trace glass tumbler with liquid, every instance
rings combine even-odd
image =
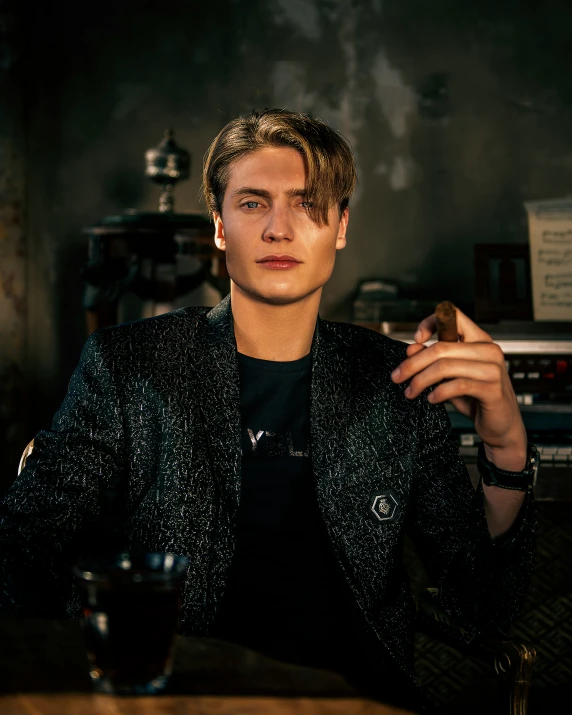
[[[96,692],[119,694],[150,694],[162,691],[165,687],[172,669],[175,636],[178,624],[182,582],[188,566],[187,558],[171,553],[153,553],[135,554],[123,553],[113,558],[83,560],[72,569],[80,587],[91,679]]]

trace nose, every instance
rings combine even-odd
[[[268,215],[268,220],[264,230],[263,237],[264,241],[269,243],[277,241],[288,240],[293,240],[293,228],[289,208],[276,203],[272,208]]]

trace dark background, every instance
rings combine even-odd
[[[175,128],[177,141],[193,154],[192,179],[176,188],[177,211],[198,210],[201,159],[213,137],[228,119],[252,109],[278,106],[310,112],[332,124],[350,139],[357,157],[360,181],[352,207],[349,241],[322,296],[321,317],[346,320],[357,280],[374,275],[393,279],[420,297],[452,299],[471,313],[473,297],[472,253],[475,242],[527,242],[523,200],[563,196],[572,190],[572,42],[572,3],[564,1],[459,0],[228,0],[153,2],[33,3],[0,2],[0,383],[3,484],[11,480],[19,452],[37,428],[47,424],[61,399],[86,335],[81,304],[81,269],[86,253],[85,225],[128,208],[156,210],[159,190],[143,177],[144,150],[158,143],[166,126]]]
[[[156,210],[160,191],[143,176],[145,150],[158,143],[166,126],[174,127],[177,141],[193,154],[192,179],[175,188],[177,211],[203,210],[199,197],[201,159],[213,137],[230,118],[250,110],[276,106],[309,112],[325,120],[349,138],[356,153],[360,179],[352,210],[348,243],[324,292],[321,316],[348,321],[353,293],[359,279],[376,276],[394,280],[421,298],[452,300],[473,316],[473,244],[527,242],[524,200],[561,197],[572,192],[572,4],[569,0],[267,0],[49,2],[37,3],[0,0],[0,495],[15,476],[21,450],[39,428],[48,424],[62,398],[86,336],[80,270],[86,259],[85,225],[126,209]],[[557,590],[552,580],[538,577],[523,633],[532,640],[546,630],[538,673],[547,672],[552,683],[564,683],[570,674],[559,667],[570,636],[552,629],[570,595],[568,587]],[[562,572],[571,546],[566,504],[556,520],[547,505],[542,515],[543,565]]]
[[[2,102],[0,118],[2,213],[0,313],[2,378],[13,382],[18,371],[24,383],[15,408],[32,388],[33,398],[26,415],[31,428],[48,420],[61,398],[85,337],[80,274],[87,246],[81,228],[103,216],[129,208],[156,209],[159,190],[143,177],[143,151],[158,142],[166,125],[174,127],[179,142],[193,153],[193,177],[176,190],[178,211],[199,210],[200,164],[209,142],[228,119],[249,109],[277,106],[312,112],[342,131],[353,142],[361,179],[353,204],[349,243],[324,294],[321,312],[325,318],[348,319],[352,294],[358,279],[374,275],[394,279],[425,297],[450,297],[470,311],[472,302],[472,250],[475,242],[526,242],[527,236],[523,200],[566,195],[572,188],[571,2],[375,0],[291,0],[146,3],[126,1],[83,4],[49,3],[2,3]]]

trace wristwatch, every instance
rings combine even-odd
[[[485,452],[484,445],[481,441],[478,448],[477,459],[477,468],[484,484],[488,486],[495,486],[506,489],[522,491],[527,491],[533,488],[536,483],[538,468],[540,459],[540,455],[536,446],[532,444],[528,444],[527,462],[523,471],[517,472],[513,472],[501,469],[487,459]]]

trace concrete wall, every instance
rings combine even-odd
[[[572,86],[570,82],[572,3],[560,2],[421,0],[221,0],[160,3],[127,1],[84,6],[47,3],[25,18],[26,32],[24,97],[27,111],[28,371],[38,404],[31,428],[48,419],[62,396],[84,339],[79,269],[85,258],[84,226],[102,216],[129,208],[156,209],[159,191],[143,177],[143,151],[158,142],[165,127],[173,126],[178,142],[193,153],[192,179],[176,189],[177,210],[197,210],[201,159],[211,139],[229,118],[252,109],[278,106],[310,112],[330,122],[351,140],[359,164],[360,184],[352,208],[349,241],[323,297],[322,316],[345,320],[357,280],[374,275],[395,279],[424,297],[448,297],[470,311],[472,299],[472,254],[474,242],[526,242],[526,225],[521,202],[527,199],[560,196],[572,191]]]
[[[17,18],[5,4],[0,10],[0,487],[3,473],[7,464],[17,465],[18,454],[27,435],[26,383],[25,372],[27,310],[26,289],[26,238],[24,230],[25,163],[25,150],[21,86],[22,76],[14,67],[19,53],[19,30]]]

